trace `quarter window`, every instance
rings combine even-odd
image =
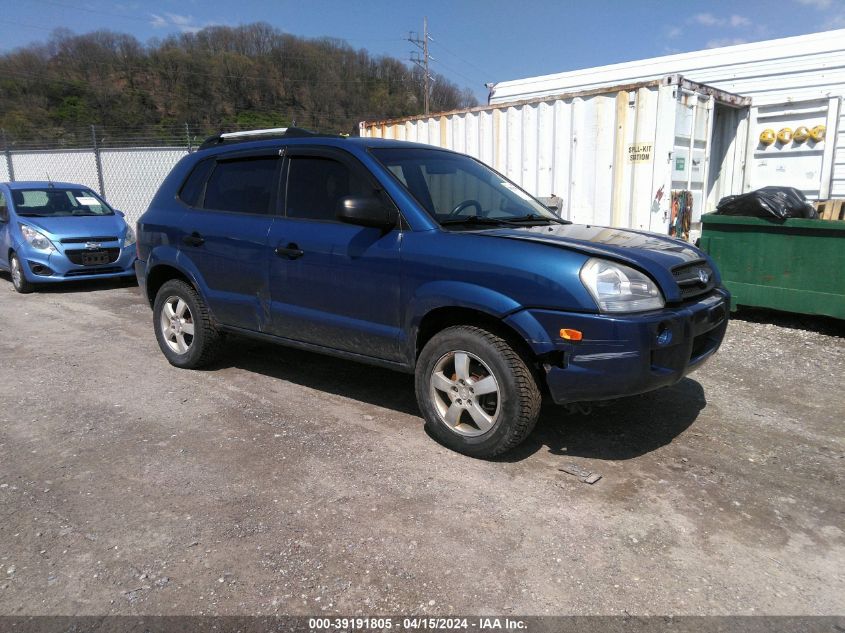
[[[179,198],[184,202],[190,206],[197,206],[199,202],[203,187],[209,172],[214,164],[214,160],[204,160],[196,165],[188,178],[183,185],[179,193]]]
[[[305,156],[295,156],[290,158],[287,189],[286,217],[319,220],[335,220],[340,201],[345,197],[352,196],[372,195],[373,191],[371,186],[353,173],[348,166],[341,162],[330,158]]]
[[[218,162],[209,177],[202,206],[206,209],[227,211],[240,213],[267,214],[271,212],[270,205],[276,180],[277,156],[256,157]]]

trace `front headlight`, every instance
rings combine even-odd
[[[26,224],[20,224],[20,229],[23,236],[27,243],[35,249],[51,252],[56,250],[55,246],[52,243],[45,235]]]
[[[136,240],[136,235],[135,231],[131,226],[127,224],[127,228],[124,240],[124,248],[135,244]]]
[[[638,312],[659,309],[665,304],[662,294],[657,286],[648,276],[628,266],[600,259],[590,259],[583,266],[580,272],[580,279],[598,304],[600,311],[616,313]]]

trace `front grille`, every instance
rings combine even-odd
[[[711,267],[705,261],[699,261],[690,264],[686,264],[672,269],[673,276],[679,288],[682,300],[684,300],[702,295],[711,291],[715,285],[714,273]]]
[[[65,254],[72,263],[76,265],[83,265],[83,256],[88,254],[93,255],[101,253],[108,253],[108,263],[114,263],[120,256],[120,248],[106,248],[104,249],[96,249],[92,250],[86,249],[65,250]]]
[[[94,236],[90,237],[80,237],[64,238],[60,240],[60,243],[67,244],[83,243],[92,242],[109,242],[118,241],[119,238],[114,236]]]
[[[65,277],[70,277],[94,275],[102,275],[122,272],[123,269],[119,267],[97,268],[93,267],[88,269],[70,271],[64,274]]]

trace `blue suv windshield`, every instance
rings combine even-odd
[[[415,148],[372,148],[371,153],[408,191],[440,225],[468,226],[474,228],[485,224],[496,225],[520,223],[564,223],[548,209],[519,187],[480,162],[468,156],[435,149]]]
[[[91,190],[80,188],[44,187],[45,188],[13,189],[12,194],[15,210],[19,216],[30,217],[97,216],[114,215],[114,211],[100,198]]]

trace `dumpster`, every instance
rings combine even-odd
[[[755,306],[805,314],[822,315],[845,319],[845,221],[830,221],[814,219],[790,219],[779,221],[750,217],[741,217],[707,214],[702,216],[701,248],[715,260],[725,284],[732,294],[732,310],[739,306]]]

